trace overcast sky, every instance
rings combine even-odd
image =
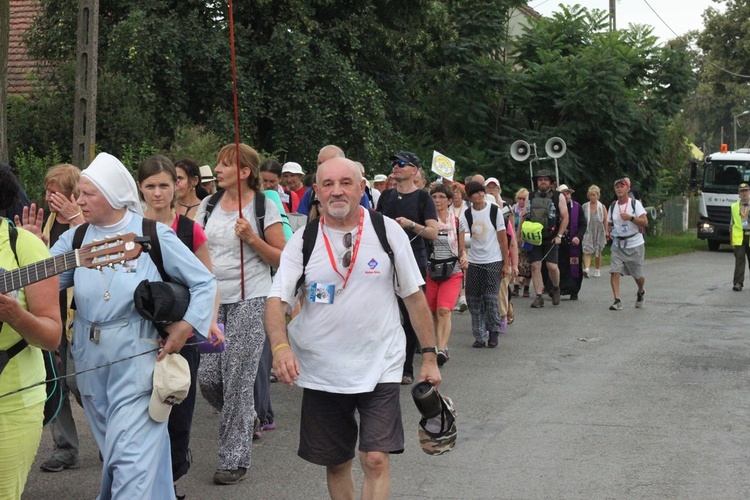
[[[654,27],[654,34],[664,42],[674,37],[672,30],[680,35],[694,29],[703,30],[703,12],[709,7],[714,7],[723,12],[725,6],[717,4],[711,0],[618,0],[616,4],[616,16],[617,28],[625,28],[630,24],[646,24]],[[580,0],[576,1],[546,0],[529,0],[528,5],[544,16],[550,16],[553,12],[558,11],[561,3],[570,6],[579,4],[588,9],[599,9],[609,12],[609,0]]]

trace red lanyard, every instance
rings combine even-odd
[[[357,235],[353,247],[351,260],[346,277],[339,272],[335,257],[334,257],[331,246],[323,227],[324,223],[324,217],[321,217],[320,223],[324,241],[326,246],[330,261],[334,270],[345,281],[341,289],[344,289],[353,270],[359,248],[364,222],[364,209],[360,207],[360,215]]]

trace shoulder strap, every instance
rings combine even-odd
[[[305,283],[305,270],[308,263],[316,242],[320,219],[316,218],[306,224],[303,231],[303,240],[302,253],[303,257],[302,266],[302,272],[300,277],[297,282],[295,290],[297,290]]]
[[[497,225],[496,221],[499,209],[498,205],[494,204],[490,204],[490,216],[491,222],[496,232],[497,232]]]
[[[163,259],[155,221],[147,218],[143,218],[142,223],[142,231],[144,236],[150,237],[150,245],[149,256],[156,266],[163,281],[167,282],[172,281],[166,272],[163,265]]]
[[[214,194],[210,197],[208,202],[206,208],[203,224],[203,228],[205,228],[207,224],[209,218],[212,212],[219,201],[222,197],[224,193],[223,190]]]
[[[373,227],[384,251],[385,251],[391,261],[393,277],[393,282],[394,286],[400,286],[397,273],[395,261],[395,255],[389,243],[385,226],[385,218],[381,213],[371,210],[370,209],[370,214]]]
[[[287,214],[288,213],[292,213],[293,209],[293,205],[292,194],[290,190],[286,189],[285,188],[284,193],[288,198],[289,202],[282,202],[285,206]]]
[[[617,202],[617,200],[616,200],[610,205],[609,210],[609,220],[610,224],[613,224],[613,211]]]
[[[418,200],[418,215],[420,219],[419,224],[424,225],[426,221],[425,218],[425,211],[426,205],[430,196],[425,190],[419,189]]]
[[[73,239],[72,244],[72,249],[75,250],[80,249],[82,245],[83,239],[87,230],[89,226],[88,222],[80,225],[76,228]]]
[[[473,223],[473,219],[472,210],[471,206],[468,206],[464,211],[464,215],[467,222],[467,230],[471,235],[471,230]]]
[[[16,261],[19,268],[21,267],[17,251],[17,244],[18,232],[14,224],[13,224],[8,221],[9,241],[12,250]]]
[[[256,224],[258,228],[258,233],[261,239],[265,241],[265,229],[264,227],[265,221],[264,221],[266,209],[265,202],[266,198],[264,194],[260,191],[255,191],[255,210]]]
[[[177,229],[176,233],[181,242],[192,251],[194,251],[193,245],[194,229],[194,221],[188,217],[178,214]]]

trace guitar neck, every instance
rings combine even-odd
[[[6,293],[26,286],[75,268],[79,266],[78,255],[78,250],[69,252],[53,257],[13,270],[0,273],[0,293]]]

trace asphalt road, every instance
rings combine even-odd
[[[392,457],[392,498],[491,499],[510,498],[750,498],[750,433],[748,428],[750,356],[750,287],[741,293],[730,291],[734,256],[726,251],[698,253],[646,262],[646,304],[642,310],[635,310],[635,285],[630,277],[622,280],[624,310],[608,311],[612,298],[608,277],[586,279],[579,300],[532,311],[529,299],[516,299],[516,320],[496,349],[472,349],[469,313],[455,314],[451,347],[452,359],[443,369],[443,393],[453,398],[458,410],[458,441],[454,451],[439,457],[426,456],[417,445],[418,416],[407,388],[402,391],[407,444],[405,454]],[[192,443],[194,462],[189,474],[179,482],[179,491],[192,499],[327,499],[324,469],[306,463],[296,456],[301,389],[272,385],[278,428],[254,443],[253,464],[245,481],[233,486],[213,486],[218,417],[199,396]],[[76,409],[81,431],[81,470],[44,474],[38,467],[51,451],[51,437],[47,429],[24,493],[24,499],[65,499],[94,498],[98,491],[100,468],[97,452],[81,410]],[[361,469],[355,464],[356,480],[361,486]]]

